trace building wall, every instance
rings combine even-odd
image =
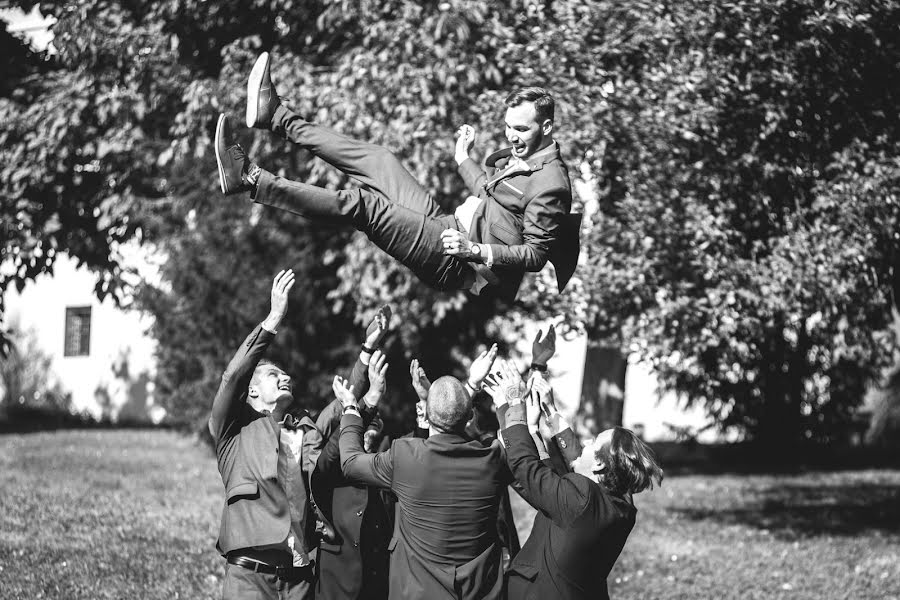
[[[696,433],[709,422],[701,408],[686,409],[680,406],[676,394],[659,392],[655,377],[648,367],[630,357],[626,371],[624,395],[623,426],[639,432],[646,441],[667,441],[676,439],[675,430],[680,427]],[[557,404],[560,410],[570,423],[576,423],[576,413],[581,402],[587,344],[587,336],[578,336],[568,340],[561,336],[557,336],[557,352],[547,365]],[[518,353],[528,359],[531,352],[531,343],[539,327],[545,332],[548,323],[527,323],[516,347]],[[713,428],[700,433],[698,440],[702,442],[718,441],[725,438]],[[528,365],[520,360],[519,368],[523,371]]]
[[[94,294],[96,276],[85,268],[78,268],[76,261],[65,255],[58,255],[52,275],[43,275],[28,283],[22,291],[8,290],[5,296],[6,312],[3,316],[5,327],[16,323],[19,329],[32,331],[39,345],[53,360],[53,374],[65,391],[71,394],[73,409],[86,411],[97,417],[159,421],[165,412],[152,405],[155,341],[147,334],[151,321],[136,311],[118,308],[110,297],[100,303]],[[64,356],[66,307],[91,306],[91,320],[89,352],[87,356]],[[128,258],[131,262],[144,260],[135,249]]]

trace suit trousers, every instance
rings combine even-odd
[[[444,213],[393,154],[384,147],[352,139],[325,127],[310,123],[281,105],[273,117],[272,130],[284,138],[308,150],[367,188],[333,191],[262,172],[253,199],[259,203],[289,211],[312,220],[351,225],[366,234],[373,243],[404,265],[427,284],[441,290],[463,289],[470,285],[475,276],[464,261],[443,254],[440,233],[447,228],[459,228],[455,215]]]
[[[255,572],[240,566],[230,564],[226,564],[226,568],[223,586],[222,600],[311,600],[314,596],[314,587],[313,583],[306,581],[291,583],[278,579],[276,575]]]

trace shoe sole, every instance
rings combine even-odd
[[[264,52],[258,58],[249,76],[247,86],[247,99],[246,122],[247,126],[251,128],[255,127],[258,116],[258,111],[259,91],[262,79],[269,62],[269,52]]]
[[[218,120],[216,129],[214,146],[218,169],[222,193],[227,195],[225,171],[222,164],[222,160],[220,155],[221,139],[226,117],[224,114],[220,114]]]

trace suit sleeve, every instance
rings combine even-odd
[[[349,481],[390,489],[393,478],[392,449],[374,454],[368,454],[364,452],[362,438],[364,430],[363,419],[357,415],[345,414],[341,420],[341,427],[339,443],[342,473]]]
[[[368,369],[367,365],[363,364],[359,357],[357,358],[349,377],[349,382],[353,387],[353,394],[358,401],[365,395],[369,388]]]
[[[486,178],[486,174],[482,168],[470,157],[458,166],[458,170],[470,192],[477,196],[481,190]]]
[[[334,435],[340,424],[342,405],[339,400],[335,399],[320,413],[317,426],[324,439],[324,446],[317,460],[316,469],[324,473],[336,471],[340,473],[340,450],[339,441],[340,435]],[[366,427],[377,419],[380,423],[377,408],[370,407],[362,402],[361,413],[363,420],[363,426]]]
[[[248,336],[238,349],[223,374],[220,385],[215,396],[208,425],[218,453],[221,445],[238,433],[242,424],[241,416],[246,410],[246,395],[248,386],[255,368],[274,336],[259,324]]]
[[[551,464],[556,472],[560,474],[564,474],[570,471],[570,464],[581,455],[582,445],[569,426],[566,429],[556,434],[547,445],[547,449],[550,457]]]
[[[588,490],[578,479],[583,477],[576,474],[559,475],[549,466],[540,461],[536,449],[526,426],[517,424],[503,430],[507,448],[507,457],[514,477],[525,491],[530,504],[563,525],[571,523],[581,515],[587,507],[590,500]]]
[[[570,209],[572,200],[570,188],[562,186],[543,189],[531,199],[525,208],[522,233],[523,243],[514,245],[490,244],[495,265],[515,267],[534,272],[541,270],[549,259],[551,246],[559,233],[563,219]]]

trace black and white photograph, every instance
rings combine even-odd
[[[0,1],[0,600],[900,600],[900,3],[894,0],[164,0]]]

